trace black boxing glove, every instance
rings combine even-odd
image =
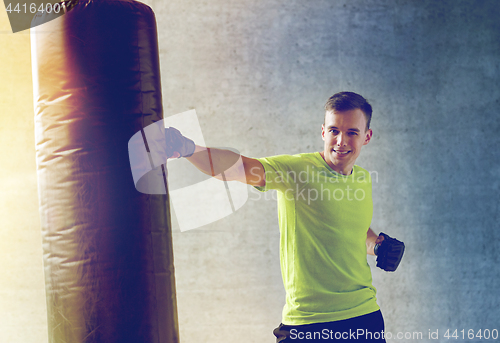
[[[175,151],[182,157],[188,157],[192,156],[195,150],[195,143],[190,139],[182,135],[179,130],[172,127],[167,127],[169,128],[165,128],[165,137],[167,149],[166,150],[167,154],[167,158],[174,156]]]
[[[377,267],[378,267],[386,271],[395,271],[400,263],[404,253],[405,247],[404,243],[396,239],[391,237],[384,233],[379,233],[385,238],[380,244],[376,244],[374,248],[375,255],[377,255]]]

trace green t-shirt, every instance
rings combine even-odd
[[[280,242],[280,257],[282,276],[286,293],[286,304],[283,310],[283,325],[298,325],[343,320],[377,311],[379,307],[376,302],[376,291],[372,284],[371,270],[367,262],[366,237],[371,222],[373,210],[371,191],[371,179],[369,173],[359,166],[354,166],[352,174],[345,176],[334,171],[329,167],[318,152],[293,155],[282,155],[258,159],[265,169],[266,187],[255,187],[262,191],[277,190],[278,198],[278,214],[281,237]]]

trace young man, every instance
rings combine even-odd
[[[240,156],[229,151],[196,146],[177,132],[167,135],[167,144],[182,147],[172,150],[173,157],[185,156],[200,170],[221,179],[235,180],[249,184],[261,191],[276,190],[278,194],[278,212],[281,237],[280,246],[280,259],[283,280],[286,292],[286,304],[283,310],[282,322],[273,332],[279,342],[324,342],[329,341],[384,342],[384,321],[375,297],[376,291],[372,284],[371,272],[365,254],[375,255],[374,247],[382,247],[384,239],[391,240],[384,234],[377,236],[370,228],[372,216],[371,179],[368,172],[355,164],[363,146],[369,143],[372,136],[370,125],[372,108],[362,96],[351,92],[341,92],[332,96],[325,106],[325,115],[321,133],[324,143],[324,151],[294,155],[283,155],[257,159],[241,156],[242,163],[234,163]]]

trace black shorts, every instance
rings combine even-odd
[[[276,337],[276,343],[313,343],[336,342],[348,342],[385,343],[384,321],[380,310],[372,313],[344,320],[322,323],[318,323],[303,325],[286,325],[280,324],[273,332]]]

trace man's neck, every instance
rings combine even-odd
[[[349,166],[344,169],[340,168],[340,167],[335,165],[332,161],[328,161],[325,157],[325,154],[323,150],[320,154],[323,159],[332,170],[342,175],[351,175],[353,170],[353,166]]]

